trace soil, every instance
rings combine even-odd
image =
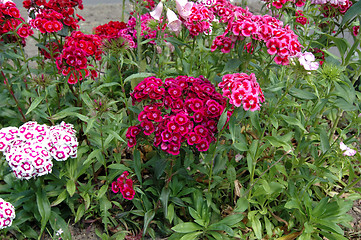
[[[107,23],[110,21],[120,21],[122,14],[122,4],[102,4],[88,5],[84,4],[84,10],[78,11],[78,15],[79,14],[84,17],[85,21],[80,23],[80,30],[87,34],[92,33],[92,29],[97,26],[103,24]],[[349,213],[354,219],[351,224],[353,229],[347,231],[346,234],[349,239],[361,239],[361,200],[355,201],[352,209]],[[69,225],[74,240],[83,240],[85,239],[90,240],[101,239],[95,233],[96,225],[89,225],[87,228],[83,229],[77,226]],[[27,42],[26,51],[29,57],[37,55],[37,49],[35,46],[35,41],[31,39]],[[254,13],[259,13],[261,10],[261,3],[257,0],[251,0],[248,4],[250,10]],[[21,12],[22,16],[26,19],[27,14],[25,9],[21,7],[23,6],[18,6]],[[128,3],[125,8],[125,12],[128,13],[131,11],[132,7],[127,0]],[[48,235],[48,237],[42,238],[46,240],[51,239]],[[128,15],[124,18],[126,21]]]

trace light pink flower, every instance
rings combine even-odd
[[[306,70],[310,71],[312,70],[316,70],[319,68],[319,64],[316,60],[315,62],[315,56],[310,52],[305,52],[303,53],[299,52],[295,55],[296,59],[297,57],[299,62],[305,69]]]
[[[343,152],[344,150],[343,155],[346,156],[354,156],[357,152],[356,150],[352,149],[347,146],[342,142],[340,142],[340,148]]]
[[[176,8],[179,14],[182,18],[187,19],[191,13],[191,10],[193,6],[193,2],[189,2],[186,0],[176,0]]]
[[[171,31],[176,32],[176,33],[180,31],[182,22],[179,20],[177,16],[172,10],[168,9],[167,8],[167,12],[168,26]]]
[[[162,1],[160,1],[153,11],[150,12],[150,15],[155,19],[159,21],[161,17],[163,9],[163,5]]]

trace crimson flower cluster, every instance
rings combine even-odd
[[[297,7],[301,7],[305,5],[306,0],[263,0],[267,3],[268,3],[267,7],[270,8],[272,6],[276,8],[276,9],[280,9],[289,4],[294,5]]]
[[[0,149],[4,154],[8,163],[17,178],[24,179],[45,175],[51,172],[53,164],[52,159],[53,158],[58,161],[66,161],[69,157],[74,158],[77,156],[77,150],[78,144],[72,124],[67,124],[63,121],[61,124],[50,127],[46,125],[41,125],[35,122],[27,122],[18,128],[16,127],[7,127],[0,130]]]
[[[143,111],[138,116],[139,124],[128,128],[126,135],[129,147],[135,146],[137,137],[143,134],[148,136],[154,133],[154,146],[159,147],[164,151],[175,156],[179,154],[182,143],[195,146],[200,151],[207,151],[211,142],[215,141],[215,135],[217,132],[217,124],[220,117],[226,106],[226,100],[221,94],[217,92],[213,84],[202,76],[197,77],[179,76],[178,77],[165,79],[164,84],[161,79],[154,77],[150,77],[146,78],[136,86],[131,95],[134,104],[146,100],[150,100],[150,103],[146,104]]]
[[[12,222],[15,217],[15,210],[14,206],[10,203],[5,201],[1,198],[0,199],[0,230],[11,226],[12,224]]]
[[[353,35],[356,36],[358,35],[360,26],[354,26],[353,29]]]
[[[309,20],[303,15],[303,11],[301,10],[297,10],[295,13],[296,18],[296,22],[300,23],[300,24],[304,25],[309,23]]]
[[[60,1],[56,0],[49,0],[49,3],[45,0],[39,0],[35,1],[29,0],[24,0],[23,3],[24,8],[28,9],[30,17],[35,16],[35,18],[31,19],[30,23],[33,27],[39,29],[40,33],[52,32],[56,32],[62,29],[64,24],[75,30],[80,27],[78,24],[79,20],[84,20],[80,15],[74,14],[75,8],[83,9],[83,5],[82,0],[64,0]]]
[[[218,86],[222,89],[223,95],[229,99],[229,103],[237,107],[243,106],[245,111],[249,110],[252,111],[260,110],[260,105],[265,101],[264,96],[262,91],[253,72],[249,76],[245,73],[235,73],[233,74],[228,74],[223,76],[222,81]]]
[[[117,181],[112,182],[112,190],[115,194],[116,193],[120,192],[122,195],[124,199],[131,200],[134,198],[135,194],[135,192],[133,186],[133,181],[134,180],[126,178],[129,176],[129,172],[125,171],[117,178]]]
[[[118,21],[109,21],[111,22],[101,25],[97,26],[94,30],[95,35],[97,35],[101,37],[103,41],[110,41],[115,40],[120,38],[124,39],[127,45],[127,47],[134,48],[136,47],[136,44],[129,30],[130,30],[128,24]]]
[[[56,64],[59,71],[65,76],[70,75],[68,82],[70,84],[74,84],[86,77],[90,76],[93,78],[97,77],[97,72],[94,70],[92,65],[88,63],[89,58],[93,58],[96,60],[101,60],[102,49],[100,49],[101,43],[101,38],[96,35],[88,35],[83,33],[79,31],[74,31],[71,35],[65,38],[65,42],[62,53],[56,60]],[[83,70],[85,74],[82,73]]]
[[[17,42],[20,38],[22,45],[25,45],[25,38],[33,34],[33,30],[30,27],[30,25],[24,23],[25,21],[20,15],[20,11],[13,2],[8,1],[7,3],[0,2],[0,41],[4,41],[8,43],[13,42]],[[11,32],[15,32],[16,30],[17,35],[7,33]]]
[[[288,25],[284,26],[282,21],[268,15],[254,15],[247,9],[249,8],[244,9],[231,4],[229,1],[223,0],[218,0],[210,7],[221,22],[227,25],[225,32],[221,35],[216,37],[210,49],[214,51],[219,47],[222,52],[229,52],[234,47],[234,43],[238,40],[245,40],[249,38],[253,40],[265,43],[267,50],[270,55],[276,55],[274,60],[277,64],[288,65],[289,63],[289,57],[294,56],[296,53],[301,51],[301,45],[296,34],[291,29]]]
[[[212,24],[211,23],[214,19],[214,15],[212,11],[203,4],[199,4],[195,3],[192,7],[190,15],[187,18],[184,22],[184,24],[189,31],[191,36],[196,36],[202,33],[209,34],[211,33],[212,27],[211,29]]]
[[[352,2],[349,0],[342,0],[340,1],[332,1],[324,3],[325,2],[324,0],[322,4],[318,3],[320,4],[320,10],[324,16],[325,17],[335,17],[339,15],[344,15],[347,11],[352,5]]]

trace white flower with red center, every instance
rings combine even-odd
[[[12,224],[12,222],[15,217],[15,210],[14,206],[10,203],[5,201],[1,198],[0,199],[0,229],[3,229],[11,226]]]

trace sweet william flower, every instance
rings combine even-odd
[[[167,10],[168,27],[171,31],[177,33],[181,30],[181,26],[182,22],[179,20],[177,16],[172,10],[168,9]]]
[[[153,11],[150,12],[151,17],[152,17],[157,20],[159,21],[161,17],[163,9],[163,5],[162,1],[160,1]]]

